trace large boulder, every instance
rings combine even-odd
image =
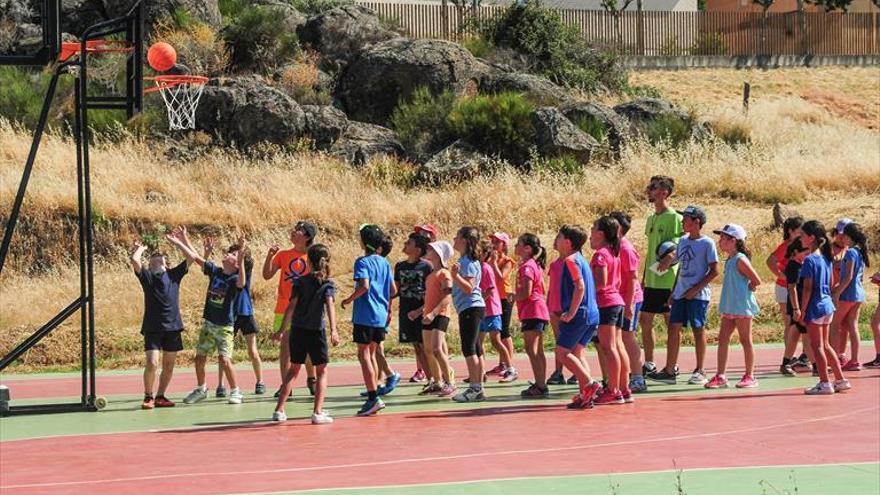
[[[800,216],[797,210],[790,206],[780,203],[775,203],[772,209],[773,223],[774,228],[781,229],[786,219],[792,217]]]
[[[304,112],[296,102],[282,92],[264,83],[262,79],[256,76],[216,79],[210,81],[204,89],[197,111],[196,119],[198,128],[242,147],[246,147],[261,142],[285,144],[303,135],[306,121]]]
[[[589,162],[592,151],[599,145],[597,141],[574,125],[559,109],[552,107],[542,107],[535,110],[532,114],[532,123],[535,130],[535,138],[538,151],[544,157],[557,157],[570,156],[582,163]]]
[[[476,151],[473,147],[464,142],[459,140],[437,153],[433,157],[420,167],[417,176],[417,180],[422,183],[435,184],[441,184],[470,179],[479,174],[491,171],[502,163]]]
[[[163,17],[168,16],[176,12],[186,12],[191,19],[204,23],[214,28],[219,28],[222,21],[218,0],[142,0],[145,12],[145,25],[147,29],[157,20]],[[125,15],[138,0],[102,0],[107,18],[112,18]]]
[[[60,21],[61,23],[61,30],[79,36],[89,27],[93,25],[108,19],[102,0],[62,0],[60,5],[61,11]]]
[[[489,70],[488,66],[474,57],[458,44],[439,40],[416,40],[397,38],[374,45],[348,66],[341,75],[336,88],[336,96],[351,119],[385,125],[401,99],[408,99],[416,88],[424,86],[436,94],[449,89],[460,93],[468,87],[477,84],[480,77]]]
[[[327,150],[336,142],[349,126],[349,122],[345,114],[337,108],[331,106],[315,105],[302,105],[302,109],[305,115],[305,133],[314,140],[315,147],[320,150]]]
[[[533,101],[548,105],[557,105],[572,100],[570,93],[565,89],[540,76],[515,72],[507,72],[494,70],[482,76],[479,82],[479,88],[482,93],[493,94],[504,92],[515,92],[523,94]]]
[[[329,153],[353,165],[362,165],[366,163],[374,156],[378,155],[403,156],[404,150],[396,134],[390,129],[368,123],[350,121],[345,131],[335,143],[329,148]]]
[[[309,19],[297,29],[297,34],[301,42],[322,54],[324,61],[332,68],[342,67],[358,56],[362,50],[374,44],[398,37],[396,33],[384,28],[376,12],[364,6],[355,4],[332,9]]]
[[[39,6],[34,4],[35,0],[0,0],[0,54],[7,55],[34,55],[43,47],[43,33],[40,25]]]
[[[616,113],[628,119],[633,132],[640,132],[649,123],[663,116],[672,116],[684,119],[689,118],[687,113],[676,107],[671,103],[663,99],[657,98],[640,98],[635,100],[615,106],[613,109]]]
[[[575,124],[583,122],[589,125],[597,125],[601,127],[608,139],[610,149],[615,157],[619,157],[621,149],[624,145],[629,132],[629,122],[609,107],[597,103],[587,102],[577,102],[562,107],[561,110],[566,117]]]
[[[299,11],[290,3],[280,0],[251,0],[255,4],[261,5],[273,12],[283,20],[285,28],[290,32],[294,32],[307,22],[307,17]]]

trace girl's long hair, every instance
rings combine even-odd
[[[735,239],[736,247],[737,251],[744,254],[750,261],[752,255],[751,251],[746,245],[744,240]]]
[[[529,233],[524,233],[519,237],[518,241],[532,250],[532,258],[543,270],[546,265],[546,250],[541,245],[540,239],[536,235]]]
[[[598,219],[595,224],[596,229],[603,233],[606,242],[610,245],[613,256],[619,256],[620,245],[619,230],[620,226],[616,219],[606,214]]]
[[[843,233],[851,239],[855,248],[859,251],[865,267],[870,267],[868,253],[867,242],[867,238],[860,224],[854,223],[849,223],[844,229]]]
[[[793,231],[801,227],[804,223],[803,217],[799,216],[795,216],[784,219],[786,220],[783,223],[783,237],[785,241],[789,240]]]
[[[463,254],[473,260],[480,260],[479,251],[479,241],[480,239],[479,232],[475,227],[465,226],[459,229],[457,233],[458,237],[461,237],[466,243],[465,251]]]
[[[816,220],[811,220],[804,223],[801,228],[804,234],[815,238],[815,248],[820,249],[822,255],[829,263],[833,261],[833,256],[831,244],[827,234],[827,230],[822,223]]]
[[[330,263],[331,255],[328,247],[322,244],[314,244],[307,250],[307,258],[312,268],[312,272],[317,279],[322,283],[330,279]]]

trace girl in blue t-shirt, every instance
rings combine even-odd
[[[453,247],[460,255],[458,262],[453,264],[450,270],[453,283],[452,291],[453,305],[458,314],[462,353],[468,368],[469,388],[453,397],[456,402],[475,402],[485,400],[482,384],[485,363],[480,338],[479,326],[485,314],[485,304],[480,287],[482,268],[478,253],[479,233],[475,227],[465,227],[460,228],[454,239]]]
[[[800,277],[803,282],[803,291],[799,310],[795,312],[793,320],[807,326],[810,343],[816,358],[820,381],[814,386],[805,390],[807,395],[829,395],[849,389],[852,385],[844,377],[841,365],[829,341],[829,329],[835,309],[831,295],[831,270],[832,256],[831,245],[824,227],[820,222],[813,220],[803,224],[801,242],[812,250],[812,254],[806,257],[801,268]],[[835,379],[832,385],[827,370],[828,366],[832,367]]]
[[[865,299],[865,293],[862,283],[862,279],[865,268],[869,267],[869,263],[866,237],[860,225],[856,223],[848,223],[838,238],[844,248],[844,252],[840,264],[838,282],[832,290],[832,296],[835,302],[836,310],[831,327],[832,334],[836,333],[835,349],[839,356],[844,356],[848,337],[851,343],[851,358],[847,361],[841,360],[843,371],[859,371],[862,367],[858,359],[859,347],[858,320],[861,306]]]

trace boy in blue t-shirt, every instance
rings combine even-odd
[[[354,262],[353,276],[355,283],[355,291],[341,303],[343,309],[348,305],[353,303],[353,339],[358,348],[358,358],[362,371],[367,392],[367,400],[356,415],[365,416],[374,414],[385,407],[377,392],[377,381],[373,364],[378,346],[384,341],[389,312],[393,275],[389,263],[379,253],[385,236],[381,228],[375,225],[363,225],[359,232],[361,245],[365,253]]]
[[[707,219],[704,210],[698,206],[688,206],[685,210],[677,212],[683,216],[683,228],[686,234],[680,239],[676,252],[679,268],[672,294],[667,347],[667,363],[665,368],[649,377],[657,381],[669,384],[675,384],[677,380],[677,361],[680,348],[682,326],[689,326],[694,333],[696,356],[696,368],[688,381],[689,384],[702,385],[708,382],[703,369],[707,343],[704,328],[706,323],[711,293],[709,283],[718,276],[718,256],[714,239],[702,235],[701,230]]]

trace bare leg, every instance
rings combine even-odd
[[[283,332],[280,343],[279,366],[280,374],[283,381],[287,375],[287,372],[290,366],[290,356],[289,345],[290,333],[289,329]]]
[[[279,395],[275,410],[277,412],[283,412],[287,401],[287,398],[291,393],[297,376],[301,368],[300,364],[294,364],[289,367],[287,373],[283,379],[281,387],[279,390]]]
[[[693,329],[695,343],[696,361],[696,369],[703,373],[704,368],[704,364],[707,347],[706,337],[706,333],[704,329]]]
[[[555,342],[559,337],[559,327],[560,319],[559,315],[551,312],[550,315],[550,323],[554,336]],[[554,368],[556,373],[561,373],[563,367],[563,363],[561,359],[559,353],[554,353]]]
[[[195,358],[195,368],[197,380],[197,384],[200,388],[206,386],[206,375],[205,371],[206,361],[206,356],[204,355],[197,354]]]
[[[434,353],[441,375],[442,381],[446,383],[451,383],[451,376],[450,372],[451,366],[449,362],[445,332],[438,330],[432,330],[432,346],[434,349]]]
[[[716,374],[722,376],[726,375],[726,369],[728,361],[729,345],[732,334],[736,327],[734,320],[722,318],[720,324],[720,328],[718,340],[717,357],[717,369]]]
[[[671,324],[668,331],[667,352],[667,361],[665,369],[668,373],[673,374],[677,362],[680,349],[682,324]]]
[[[257,340],[256,338],[257,334],[249,334],[245,336],[248,353],[253,369],[255,377],[257,382],[262,382],[262,364],[257,345]]]
[[[145,352],[145,367],[143,376],[144,390],[144,394],[147,395],[152,396],[158,367],[159,356],[160,350],[151,350]]]
[[[854,362],[859,362],[860,340],[860,336],[858,330],[858,324],[860,313],[861,303],[852,303],[852,304],[844,318],[843,323],[843,329],[849,336],[851,351],[850,359]]]
[[[534,376],[535,384],[541,388],[546,387],[546,360],[543,349],[543,333],[535,331],[528,331],[523,332],[525,343],[526,351],[530,361]]]
[[[238,388],[236,374],[231,357],[227,356],[224,356],[221,358],[225,369],[227,380],[232,390]]]
[[[619,386],[622,389],[628,388],[630,368],[630,360],[623,341],[623,332],[619,327],[615,327],[615,342],[620,360]]]
[[[615,327],[611,325],[599,325],[599,345],[605,358],[607,374],[606,376],[609,390],[615,394],[621,390],[620,377],[621,360],[618,352],[618,348],[615,336]]]
[[[626,331],[622,331],[622,338],[626,353],[628,355],[630,366],[630,372],[633,377],[642,376],[642,369],[643,363],[641,359],[641,350],[636,336],[636,332]]]
[[[500,336],[500,332],[496,331],[489,332],[491,342],[493,346],[499,354],[500,363],[504,366],[508,368],[512,366],[512,360],[507,348],[502,341]]]
[[[426,365],[424,369],[429,379],[433,379],[435,383],[440,383],[442,380],[442,375],[440,365],[436,356],[436,353],[440,351],[435,347],[434,336],[433,337],[434,331],[428,330],[423,330],[422,334],[424,358]]]
[[[654,357],[655,337],[653,324],[655,313],[649,313],[642,311],[639,316],[639,325],[642,330],[642,341],[644,349],[645,361],[650,362],[654,362]]]
[[[754,378],[755,356],[752,339],[752,318],[737,318],[735,321],[736,326],[743,349],[745,365],[745,374]]]
[[[372,392],[376,392],[376,376],[373,367],[373,359],[375,343],[365,344],[361,344],[357,344],[358,350],[358,359],[361,367],[363,380],[368,391]]]
[[[163,353],[162,360],[162,368],[159,380],[159,386],[157,396],[164,396],[167,390],[167,388],[172,378],[176,360],[176,352],[166,352]]]
[[[328,383],[328,379],[326,371],[326,364],[323,364],[315,366],[316,376],[316,391],[314,400],[313,413],[318,414],[322,412],[324,399]]]

